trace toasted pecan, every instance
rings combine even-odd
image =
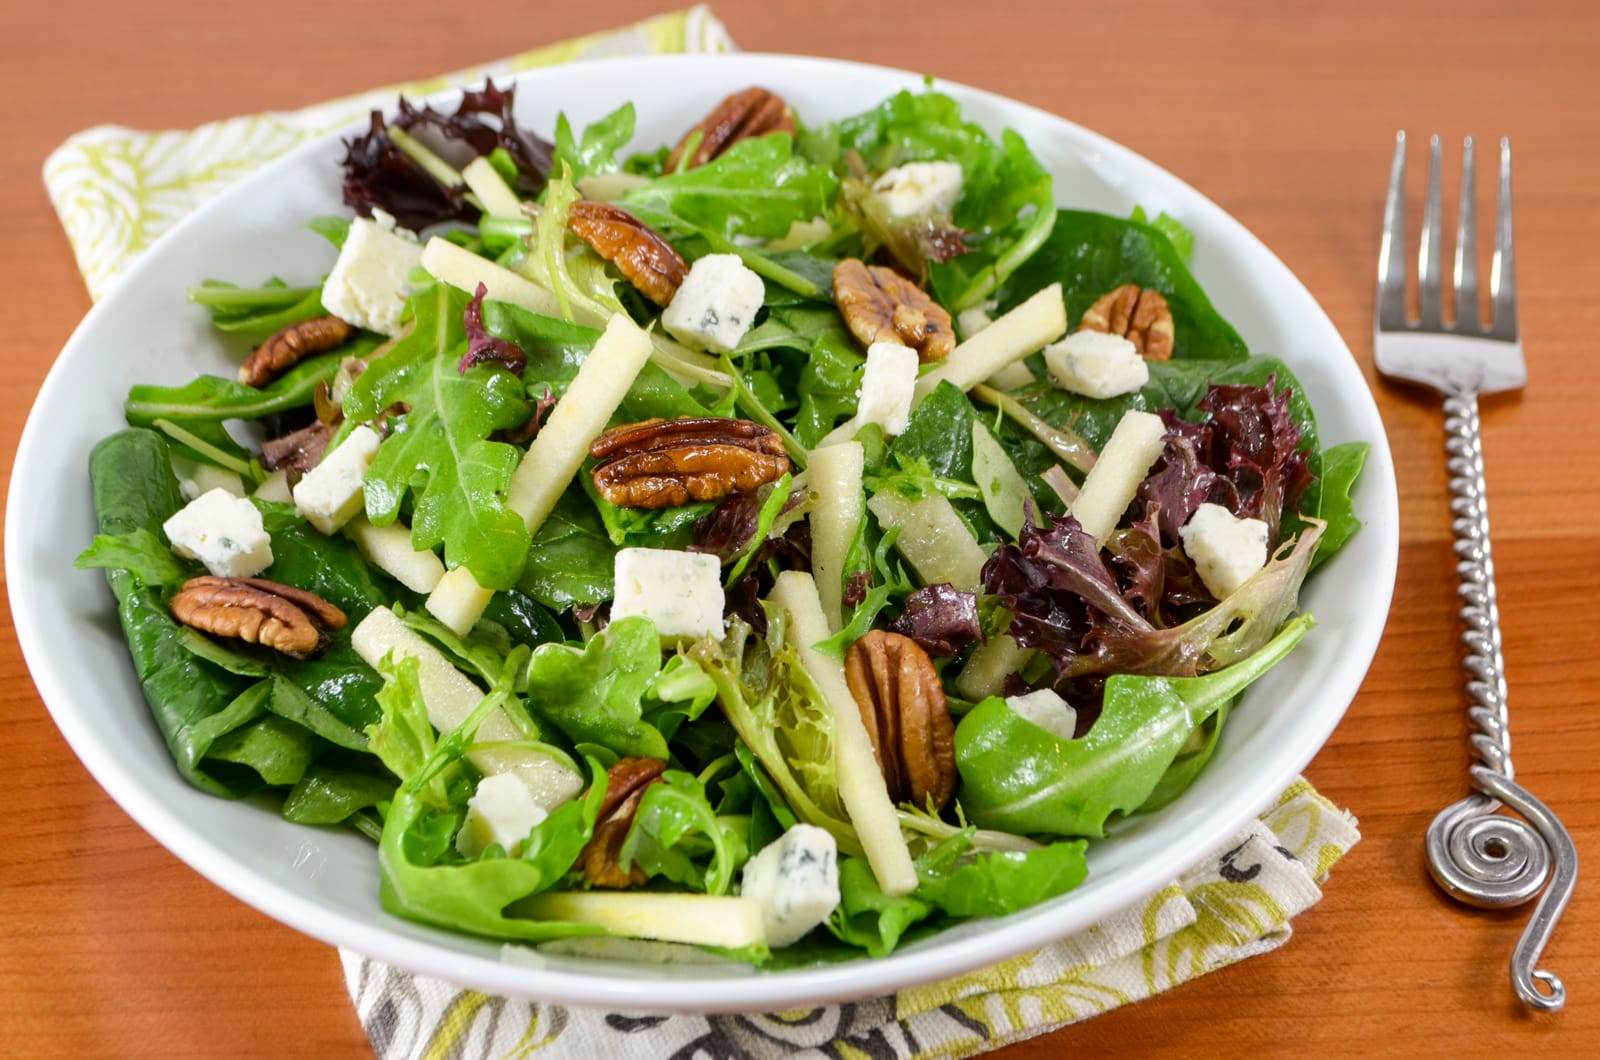
[[[666,168],[669,173],[677,169],[684,153],[695,140],[696,133],[701,134],[685,169],[700,166],[717,157],[741,140],[777,132],[793,133],[795,129],[793,112],[782,98],[764,88],[752,87],[732,94],[725,98],[699,123],[688,131],[668,156]]]
[[[342,610],[312,592],[260,578],[226,578],[206,575],[187,580],[168,604],[174,618],[182,624],[213,635],[255,643],[296,659],[308,658],[328,646],[327,630],[343,629],[347,620]]]
[[[334,349],[348,340],[354,329],[337,316],[325,315],[307,319],[286,326],[261,343],[242,364],[238,372],[238,380],[247,385],[261,388],[306,358]]]
[[[1175,326],[1169,304],[1160,292],[1134,284],[1123,284],[1097,299],[1082,315],[1077,331],[1092,330],[1126,337],[1145,360],[1170,360],[1174,352]]]
[[[919,807],[943,808],[954,794],[958,778],[953,748],[954,730],[946,697],[936,671],[927,653],[908,637],[876,629],[856,641],[846,653],[845,669],[847,684],[861,714],[891,798],[897,802],[909,801]]]
[[[649,877],[634,864],[623,870],[619,863],[621,850],[645,789],[659,778],[666,768],[666,763],[658,759],[634,756],[620,759],[607,771],[606,788],[593,835],[580,854],[579,865],[588,881],[595,886],[619,889],[643,884]]]
[[[686,262],[666,240],[644,223],[620,208],[609,203],[581,200],[572,204],[568,219],[568,228],[587,243],[602,257],[616,266],[634,287],[658,306],[667,306],[689,272]]]
[[[589,452],[599,462],[592,472],[596,488],[607,501],[619,506],[650,509],[679,506],[692,501],[715,501],[737,492],[747,492],[780,478],[791,468],[781,440],[771,429],[751,421],[713,417],[691,417],[672,420],[654,419],[615,428],[596,439]]]
[[[860,259],[845,259],[836,266],[833,273],[834,298],[839,311],[850,331],[865,348],[876,342],[895,342],[915,349],[922,364],[943,360],[955,346],[955,334],[950,314],[913,282],[888,267],[865,265]]]

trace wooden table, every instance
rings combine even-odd
[[[1018,4],[723,1],[717,7],[744,48],[816,53],[922,69],[1037,104],[1113,136],[1194,183],[1270,244],[1320,299],[1370,374],[1372,276],[1384,179],[1394,130],[1516,139],[1521,312],[1533,383],[1522,394],[1486,402],[1484,416],[1519,776],[1561,813],[1591,862],[1600,846],[1600,631],[1600,413],[1600,256],[1599,166],[1600,8],[1584,3],[1115,4]],[[1547,957],[1571,991],[1564,1015],[1533,1019],[1510,998],[1504,964],[1526,913],[1467,913],[1439,897],[1422,867],[1421,834],[1435,811],[1461,794],[1466,760],[1438,406],[1429,396],[1376,388],[1398,465],[1404,517],[1400,578],[1386,638],[1361,695],[1308,774],[1324,793],[1360,816],[1366,839],[1337,869],[1323,905],[1296,921],[1292,944],[1164,996],[1012,1050],[1019,1058],[1077,1051],[1488,1054],[1510,1047],[1570,1053],[1600,1038],[1600,906],[1586,880]],[[0,635],[0,711],[8,840],[0,850],[0,1051],[20,1055],[360,1055],[367,1046],[343,993],[335,953],[230,899],[152,842],[92,782],[57,734],[28,679],[6,616]],[[230,114],[301,105],[390,81],[421,76],[651,14],[660,0],[565,4],[478,0],[470,4],[279,2],[246,14],[205,3],[58,0],[6,6],[0,18],[0,98],[9,100],[0,155],[0,335],[9,369],[0,382],[4,467],[45,369],[89,305],[38,178],[44,155],[69,133],[97,122],[175,128]]]

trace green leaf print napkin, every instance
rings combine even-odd
[[[781,1056],[963,1057],[990,1050],[1156,995],[1178,984],[1282,945],[1291,936],[1291,919],[1317,902],[1330,867],[1359,840],[1356,822],[1301,779],[1284,792],[1270,810],[1196,867],[1149,898],[1082,933],[971,974],[865,1001],[783,1013],[697,1017],[590,1011],[489,996],[403,971],[347,950],[340,953],[349,992],[377,1056],[385,1060],[431,1057],[591,1057],[650,1056],[735,1060]],[[396,91],[418,94],[544,65],[612,55],[733,50],[725,27],[702,5],[623,28],[539,48],[484,66],[289,112],[231,118],[183,131],[144,132],[106,125],[74,135],[48,158],[43,177],[93,298],[101,298],[128,265],[186,214],[261,164],[393,100]],[[538,952],[508,946],[507,961],[540,960]]]

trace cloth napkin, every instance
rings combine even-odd
[[[870,1000],[809,1010],[751,1015],[693,1017],[589,1011],[490,996],[403,971],[349,951],[340,951],[347,987],[377,1056],[384,1060],[445,1057],[614,1057],[627,1055],[736,1060],[782,1056],[960,1057],[994,1049],[1163,992],[1183,982],[1285,944],[1294,917],[1317,902],[1330,867],[1360,839],[1355,820],[1301,780],[1282,793],[1271,809],[1192,869],[1153,896],[1071,938],[970,974]],[[92,297],[99,300],[140,253],[195,207],[266,161],[392,102],[397,90],[417,95],[535,67],[611,55],[733,50],[726,28],[702,5],[616,30],[546,46],[487,65],[288,112],[230,118],[188,130],[145,132],[104,125],[77,134],[50,155],[44,180]]]

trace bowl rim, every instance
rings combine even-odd
[[[1200,861],[1269,804],[1320,750],[1354,698],[1376,652],[1391,602],[1398,556],[1398,500],[1392,457],[1375,402],[1356,360],[1321,306],[1289,268],[1233,216],[1166,169],[1108,138],[1044,109],[962,83],[935,78],[930,86],[988,106],[1003,115],[1023,114],[1056,128],[1065,138],[1139,173],[1186,207],[1210,213],[1244,254],[1303,296],[1319,348],[1335,342],[1347,357],[1330,367],[1350,392],[1369,444],[1363,491],[1379,501],[1362,532],[1379,537],[1378,566],[1365,577],[1382,607],[1349,633],[1341,661],[1321,693],[1341,706],[1323,711],[1296,754],[1276,756],[1274,768],[1243,777],[1207,815],[1212,827],[1194,829],[1172,845],[1172,857],[1122,869],[1119,889],[1040,907],[995,921],[985,931],[947,945],[817,967],[713,980],[684,975],[656,978],[545,968],[466,953],[324,908],[317,901],[225,854],[142,787],[137,776],[76,709],[57,677],[56,662],[31,616],[41,581],[21,558],[25,506],[17,502],[35,487],[34,455],[48,440],[40,412],[69,381],[69,370],[91,324],[116,308],[116,285],[82,319],[41,384],[19,442],[7,498],[5,562],[10,604],[19,645],[36,687],[60,732],[96,781],[139,826],[200,874],[241,901],[310,936],[430,976],[493,993],[589,1007],[691,1013],[767,1010],[882,995],[1012,957],[1102,920],[1154,892]],[[642,72],[641,68],[717,64],[731,70],[785,68],[833,77],[858,72],[916,82],[923,75],[887,66],[807,56],[743,52],[715,55],[656,55],[584,60],[582,67]],[[153,247],[182,239],[236,201],[357,125],[353,124],[301,144],[201,205],[161,237],[129,273],[151,266]],[[569,64],[504,74],[518,83],[561,77]],[[450,99],[460,89],[451,87],[428,97]]]

